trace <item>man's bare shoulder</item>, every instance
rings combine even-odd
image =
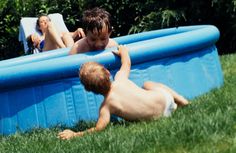
[[[118,44],[114,39],[110,38],[109,39],[108,47],[118,47]]]
[[[87,37],[83,38],[79,40],[75,43],[75,48],[76,46],[77,53],[82,53],[90,51],[90,50],[89,46],[87,42],[87,38],[85,38]]]

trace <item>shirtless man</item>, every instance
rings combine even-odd
[[[85,37],[75,42],[75,43],[69,53],[71,55],[79,53],[82,53],[90,51],[104,50],[104,49],[116,46],[118,46],[117,42],[114,40],[110,38],[110,36],[112,32],[112,28],[110,22],[110,14],[106,11],[103,9],[96,7],[90,10],[86,10],[83,14],[83,23],[84,27]]]
[[[95,127],[89,129],[85,131],[80,132],[76,132],[69,130],[65,130],[59,133],[59,137],[62,139],[68,139],[72,138],[76,136],[82,136],[86,133],[103,130],[107,126],[110,121],[111,114],[116,115],[129,121],[138,121],[145,120],[156,119],[162,116],[169,116],[173,110],[177,109],[177,105],[182,106],[187,105],[188,101],[182,96],[163,84],[151,82],[145,82],[142,89],[129,79],[128,78],[130,73],[131,63],[127,48],[123,46],[119,46],[118,52],[115,52],[115,54],[121,57],[121,68],[116,74],[113,82],[109,80],[110,75],[109,71],[101,65],[95,62],[89,62],[82,65],[79,74],[81,82],[85,87],[86,91],[92,91],[97,94],[101,94],[104,96],[104,100],[100,108],[99,113],[99,117]]]

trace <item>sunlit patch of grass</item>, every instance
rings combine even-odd
[[[212,90],[212,91],[196,98],[191,101],[191,105],[177,110],[170,118],[164,118],[154,121],[131,123],[122,121],[111,123],[104,131],[86,135],[82,138],[76,138],[68,141],[64,141],[57,138],[57,133],[67,127],[59,127],[47,129],[37,129],[24,133],[16,133],[15,135],[7,136],[0,136],[0,153],[44,153],[48,152],[53,153],[67,153],[74,152],[87,153],[92,152],[96,153],[101,152],[115,152],[129,153],[133,152],[154,153],[158,152],[163,153],[190,153],[207,153],[211,152],[218,153],[236,153],[236,77],[236,54],[226,55],[220,57],[221,62],[224,75],[224,84],[221,88]],[[72,129],[77,131],[85,129],[95,125],[95,122],[81,122]]]

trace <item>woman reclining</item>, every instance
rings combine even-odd
[[[45,15],[42,15],[38,18],[36,27],[38,31],[39,31],[43,34],[41,36],[36,33],[31,35],[27,37],[27,41],[29,49],[29,51],[31,54],[36,47],[39,51],[39,52],[51,50],[60,48],[71,47],[73,46],[74,42],[75,41],[85,36],[85,35],[82,28],[78,28],[76,31],[72,32],[58,32],[55,26],[51,21],[49,17]]]

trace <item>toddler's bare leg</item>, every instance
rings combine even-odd
[[[182,96],[167,86],[163,84],[149,81],[147,82],[145,82],[143,86],[144,89],[149,90],[153,90],[157,88],[162,88],[166,90],[173,96],[174,100],[179,106],[183,106],[188,104],[189,103],[187,99],[186,99]]]

